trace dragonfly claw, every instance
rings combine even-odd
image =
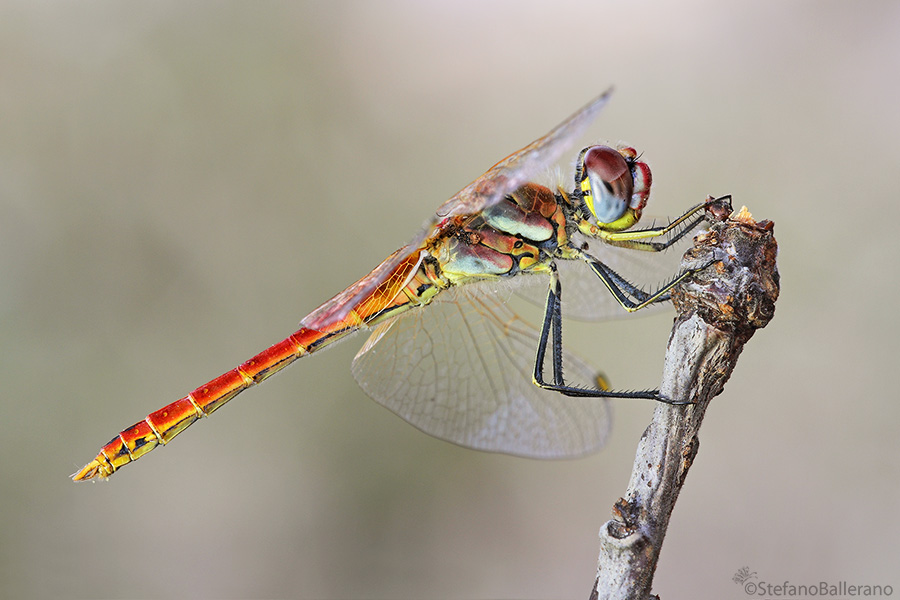
[[[667,397],[660,393],[659,390],[655,390],[652,392],[654,395],[656,400],[663,403],[675,406],[680,406],[689,405],[693,403],[689,400],[675,400]]]
[[[732,214],[733,210],[731,202],[732,198],[730,194],[716,198],[709,196],[705,204],[705,208],[708,217],[709,217],[714,221],[724,221],[728,216]]]

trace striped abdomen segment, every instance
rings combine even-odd
[[[207,416],[241,392],[274,374],[298,359],[382,319],[427,303],[438,290],[433,279],[434,272],[423,264],[421,254],[418,250],[409,255],[365,298],[342,320],[317,329],[302,327],[291,335],[231,370],[199,387],[186,396],[150,414],[146,418],[121,432],[100,450],[94,459],[72,477],[76,481],[99,477],[108,477],[121,467],[141,457],[161,444],[165,444],[200,418]]]

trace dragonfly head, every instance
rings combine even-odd
[[[637,223],[649,196],[651,177],[649,166],[640,160],[634,148],[623,146],[616,149],[607,146],[597,145],[583,149],[579,157],[576,170],[576,195],[580,195],[590,212],[590,216],[602,229],[614,231],[625,230]]]

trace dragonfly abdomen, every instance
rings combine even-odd
[[[122,431],[99,451],[98,456],[72,477],[75,481],[99,477],[107,478],[121,467],[139,458],[160,445],[164,445],[185,429],[201,418],[209,415],[241,392],[271,376],[296,360],[354,331],[357,328],[346,328],[325,332],[302,328],[287,338],[260,353],[231,370],[199,387],[186,396],[150,414],[141,421]]]
[[[99,477],[106,478],[123,466],[139,458],[160,445],[164,445],[199,419],[209,415],[243,391],[267,378],[300,358],[323,348],[351,334],[408,310],[425,305],[447,284],[437,276],[432,262],[425,260],[425,252],[413,252],[396,267],[391,275],[347,313],[345,317],[317,328],[303,326],[294,333],[231,370],[199,387],[186,396],[152,413],[134,425],[123,430],[99,451],[94,459],[71,478],[77,481]]]

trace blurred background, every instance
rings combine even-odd
[[[667,597],[743,597],[731,577],[745,565],[763,581],[816,583],[822,580],[900,586],[896,573],[900,527],[900,415],[894,371],[898,357],[897,170],[900,163],[900,5],[892,2],[560,2],[222,2],[90,3],[4,2],[0,7],[0,363],[4,383],[0,408],[0,597],[587,598],[594,578],[600,528],[627,484],[636,445],[654,407],[648,402],[616,402],[613,434],[604,452],[575,461],[543,462],[472,452],[425,436],[373,402],[356,385],[348,369],[363,336],[292,367],[105,483],[75,485],[67,479],[120,430],[289,334],[307,312],[362,275],[408,239],[437,206],[499,159],[539,136],[612,83],[617,93],[583,141],[626,141],[642,150],[654,173],[653,214],[674,215],[710,194],[731,193],[759,219],[775,220],[783,289],[774,321],[749,342],[733,376],[706,416],[701,449],[673,515],[653,589]],[[623,387],[657,386],[672,312],[567,329],[567,341]]]

